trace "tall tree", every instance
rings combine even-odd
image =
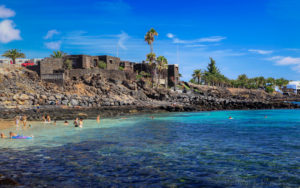
[[[53,51],[53,54],[50,55],[50,57],[55,58],[61,58],[67,55],[67,53],[60,51]]]
[[[215,75],[220,73],[220,72],[216,66],[216,64],[215,60],[211,57],[210,58],[210,63],[208,64],[207,71],[211,74]]]
[[[153,53],[153,43],[155,39],[155,36],[158,36],[158,34],[155,29],[151,28],[146,34],[144,38],[145,40],[148,44],[149,46],[150,44],[150,53]]]
[[[152,88],[154,84],[154,78],[156,75],[156,63],[153,62],[156,60],[156,54],[154,53],[150,53],[148,54],[147,55],[147,61],[149,61],[149,65],[151,70],[152,84]]]
[[[193,78],[196,79],[198,84],[200,84],[202,75],[202,73],[201,69],[198,69],[194,70],[194,71],[192,75]]]
[[[14,65],[15,63],[16,65],[16,59],[19,58],[24,58],[26,57],[24,53],[21,53],[21,51],[16,49],[12,49],[7,51],[1,56],[6,57],[12,59]]]

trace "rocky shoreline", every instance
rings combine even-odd
[[[270,102],[266,103],[260,102],[249,102],[241,101],[237,102],[227,101],[199,101],[197,105],[187,105],[189,106],[175,105],[147,106],[120,106],[98,107],[75,107],[71,108],[61,107],[52,107],[36,109],[37,108],[29,109],[2,109],[0,112],[0,119],[12,119],[17,116],[22,115],[26,115],[29,121],[42,120],[43,115],[50,115],[52,119],[59,120],[70,120],[78,117],[87,119],[91,119],[96,118],[99,114],[102,118],[107,117],[114,117],[130,115],[139,114],[161,113],[174,112],[190,112],[205,111],[228,110],[247,110],[270,109],[295,109],[300,107],[294,104],[283,102]]]
[[[182,82],[177,86],[175,92],[173,88],[152,87],[145,79],[134,79],[129,77],[123,80],[114,79],[99,75],[88,75],[68,81],[62,86],[41,81],[39,77],[35,72],[22,68],[11,69],[4,69],[0,75],[0,118],[5,119],[12,119],[18,115],[26,115],[29,120],[41,120],[43,115],[47,114],[57,120],[74,119],[75,117],[94,118],[99,114],[103,117],[112,117],[116,116],[140,113],[175,112],[203,111],[220,110],[263,109],[288,109],[299,108],[299,106],[283,101],[289,101],[291,99],[278,93],[270,94],[258,89],[254,90],[235,88],[215,87]],[[296,97],[292,100],[298,100]]]

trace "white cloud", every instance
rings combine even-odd
[[[3,5],[1,6],[0,7],[0,18],[9,18],[15,16],[16,13],[12,10],[7,8]]]
[[[300,72],[300,58],[296,58],[288,56],[284,57],[286,56],[275,56],[271,58],[268,58],[268,60],[275,62],[276,65],[283,66],[291,66],[293,70],[298,71],[296,72]]]
[[[63,42],[59,41],[56,41],[52,42],[46,42],[45,45],[48,49],[55,50],[59,50],[61,46],[61,43]]]
[[[168,33],[167,36],[168,38],[172,39],[176,36],[174,34],[170,33]]]
[[[55,30],[49,30],[44,38],[45,39],[50,39],[55,35],[57,35],[61,33],[59,32],[58,31],[54,29]]]
[[[172,36],[168,38],[174,39],[173,40],[173,43],[180,44],[190,44],[201,43],[210,42],[208,43],[213,42],[219,42],[226,39],[226,37],[220,36],[214,36],[203,38],[196,39],[192,40],[182,40],[178,38],[175,38],[173,34],[169,36]]]
[[[118,42],[118,46],[123,49],[126,50],[127,48],[124,44],[124,43],[129,37],[127,33],[123,32],[121,34],[117,35],[119,38]]]
[[[20,40],[22,39],[20,35],[20,30],[16,29],[15,30],[15,25],[13,21],[11,20],[2,20],[4,21],[0,22],[0,42],[3,43],[7,43],[16,40]]]
[[[247,51],[257,53],[263,55],[270,54],[274,52],[271,50],[266,50],[254,49],[250,49]]]

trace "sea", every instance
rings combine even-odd
[[[0,139],[0,173],[16,181],[24,187],[149,187],[300,187],[300,110],[244,110],[242,111],[225,111],[174,113],[167,113],[136,115],[101,119],[99,123],[94,119],[84,120],[83,128],[75,128],[69,119],[69,125],[64,125],[63,121],[58,121],[55,125],[51,123],[35,122],[30,123],[31,127],[24,129],[15,127],[1,131],[7,135],[11,131],[26,136],[34,136],[34,139]]]

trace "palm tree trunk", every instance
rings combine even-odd
[[[153,52],[153,44],[150,44],[150,48],[152,54]]]
[[[13,64],[16,64],[16,59],[14,58],[12,58]]]

